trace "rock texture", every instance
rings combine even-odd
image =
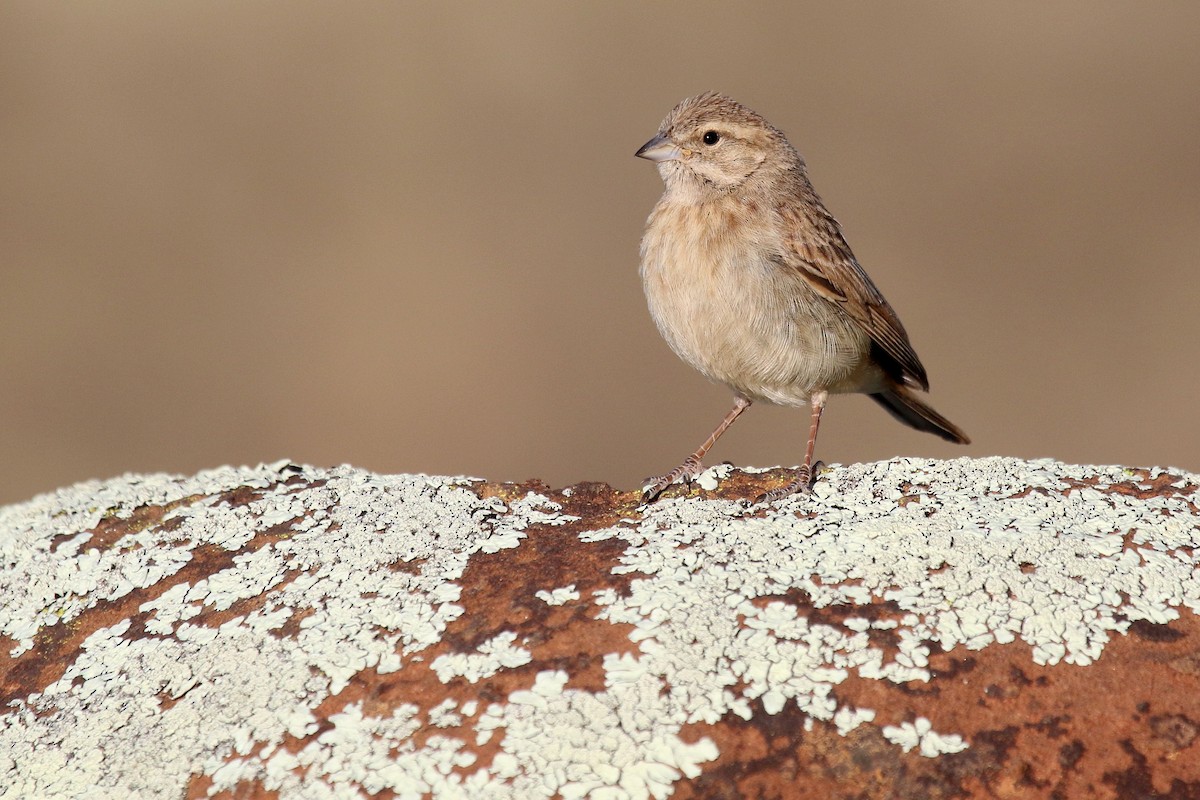
[[[907,460],[826,469],[812,495],[765,506],[742,502],[786,480],[784,472],[711,471],[692,489],[673,488],[653,507],[603,485],[547,486],[277,465],[176,476],[134,476],[80,485],[0,510],[0,798],[354,797],[439,798],[1200,798],[1200,516],[1196,474],[997,459],[945,462]]]

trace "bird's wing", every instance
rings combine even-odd
[[[853,256],[836,220],[821,208],[817,214],[803,214],[789,207],[780,211],[785,217],[783,229],[788,232],[783,250],[778,259],[782,265],[796,270],[818,294],[833,302],[862,328],[895,366],[903,383],[928,390],[928,381],[925,370],[914,350],[897,315]]]

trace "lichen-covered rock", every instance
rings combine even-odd
[[[826,469],[812,494],[767,506],[743,502],[784,481],[784,472],[709,471],[692,490],[673,489],[655,506],[596,483],[563,488],[277,465],[176,476],[134,476],[80,485],[0,510],[0,798],[354,797],[535,798],[1200,797],[1200,516],[1196,474],[997,459],[940,462],[907,460]]]

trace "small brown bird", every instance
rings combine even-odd
[[[903,423],[959,444],[970,442],[961,430],[915,396],[913,389],[928,390],[927,376],[898,317],[855,258],[836,219],[826,209],[810,183],[804,161],[781,132],[755,112],[719,93],[706,93],[683,101],[666,116],[656,135],[635,153],[656,163],[666,189],[649,217],[641,248],[641,274],[650,312],[663,337],[678,356],[709,378],[733,389],[734,407],[702,445],[677,468],[646,483],[642,496],[651,501],[673,482],[690,481],[703,470],[701,459],[753,400],[812,409],[812,419],[804,462],[794,482],[763,497],[771,500],[812,488],[814,448],[822,411],[829,393],[866,393]]]

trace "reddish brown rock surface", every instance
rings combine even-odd
[[[724,474],[716,490],[673,488],[655,507],[596,483],[566,489],[277,465],[176,477],[148,476],[85,484],[0,510],[0,797],[260,797],[949,798],[1200,798],[1200,654],[1197,475],[998,459],[953,462],[901,461],[828,469],[812,495],[769,506],[742,503],[787,479],[783,472]]]

